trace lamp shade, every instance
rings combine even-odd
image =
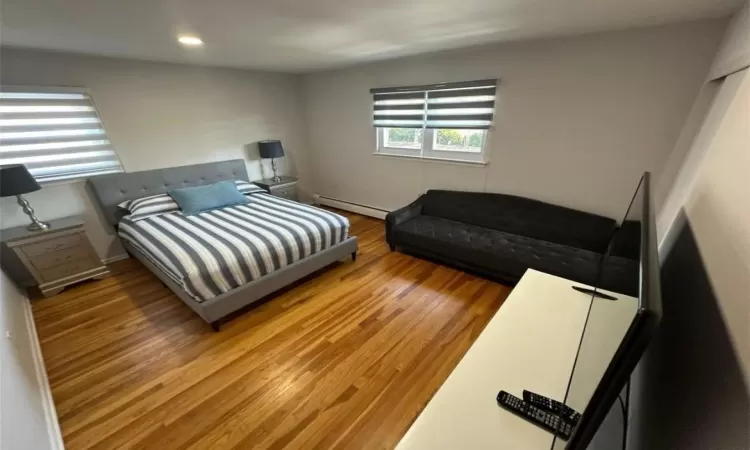
[[[284,151],[280,141],[278,140],[267,140],[258,142],[259,152],[261,158],[279,158],[284,156]]]
[[[25,194],[36,191],[42,188],[23,164],[4,166],[0,167],[0,197],[5,197]]]

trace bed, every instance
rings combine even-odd
[[[349,256],[356,259],[357,239],[348,235],[349,225],[347,219],[334,213],[260,192],[248,194],[249,204],[222,208],[192,216],[183,216],[178,210],[134,220],[118,205],[125,201],[166,193],[171,189],[203,185],[228,180],[248,181],[244,159],[218,162],[146,171],[103,175],[89,179],[87,183],[106,222],[114,228],[128,253],[139,260],[184,302],[216,330],[228,315],[320,269]]]

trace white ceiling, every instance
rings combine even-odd
[[[726,15],[741,5],[740,0],[345,0],[2,0],[0,42],[4,45],[163,61],[302,72],[451,48],[494,42],[549,36],[565,35]],[[206,43],[200,49],[184,48],[175,41],[178,33],[198,34]]]

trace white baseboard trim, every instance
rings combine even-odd
[[[129,254],[125,253],[124,254],[118,255],[103,259],[102,261],[105,265],[108,264],[129,258]]]
[[[317,204],[337,208],[343,210],[368,216],[384,220],[388,211],[364,205],[349,202],[316,194],[313,201]]]
[[[40,392],[44,410],[48,437],[51,450],[64,450],[64,444],[51,391],[42,353],[35,325],[31,304],[29,299],[25,296],[24,303],[26,326],[29,336],[36,375],[37,381],[39,384]]]

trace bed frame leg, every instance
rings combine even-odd
[[[211,327],[214,332],[219,332],[220,330],[220,323],[217,321],[211,322]]]
[[[355,251],[356,252],[352,252],[351,257],[352,257],[352,261],[356,261],[357,257],[357,252]]]

